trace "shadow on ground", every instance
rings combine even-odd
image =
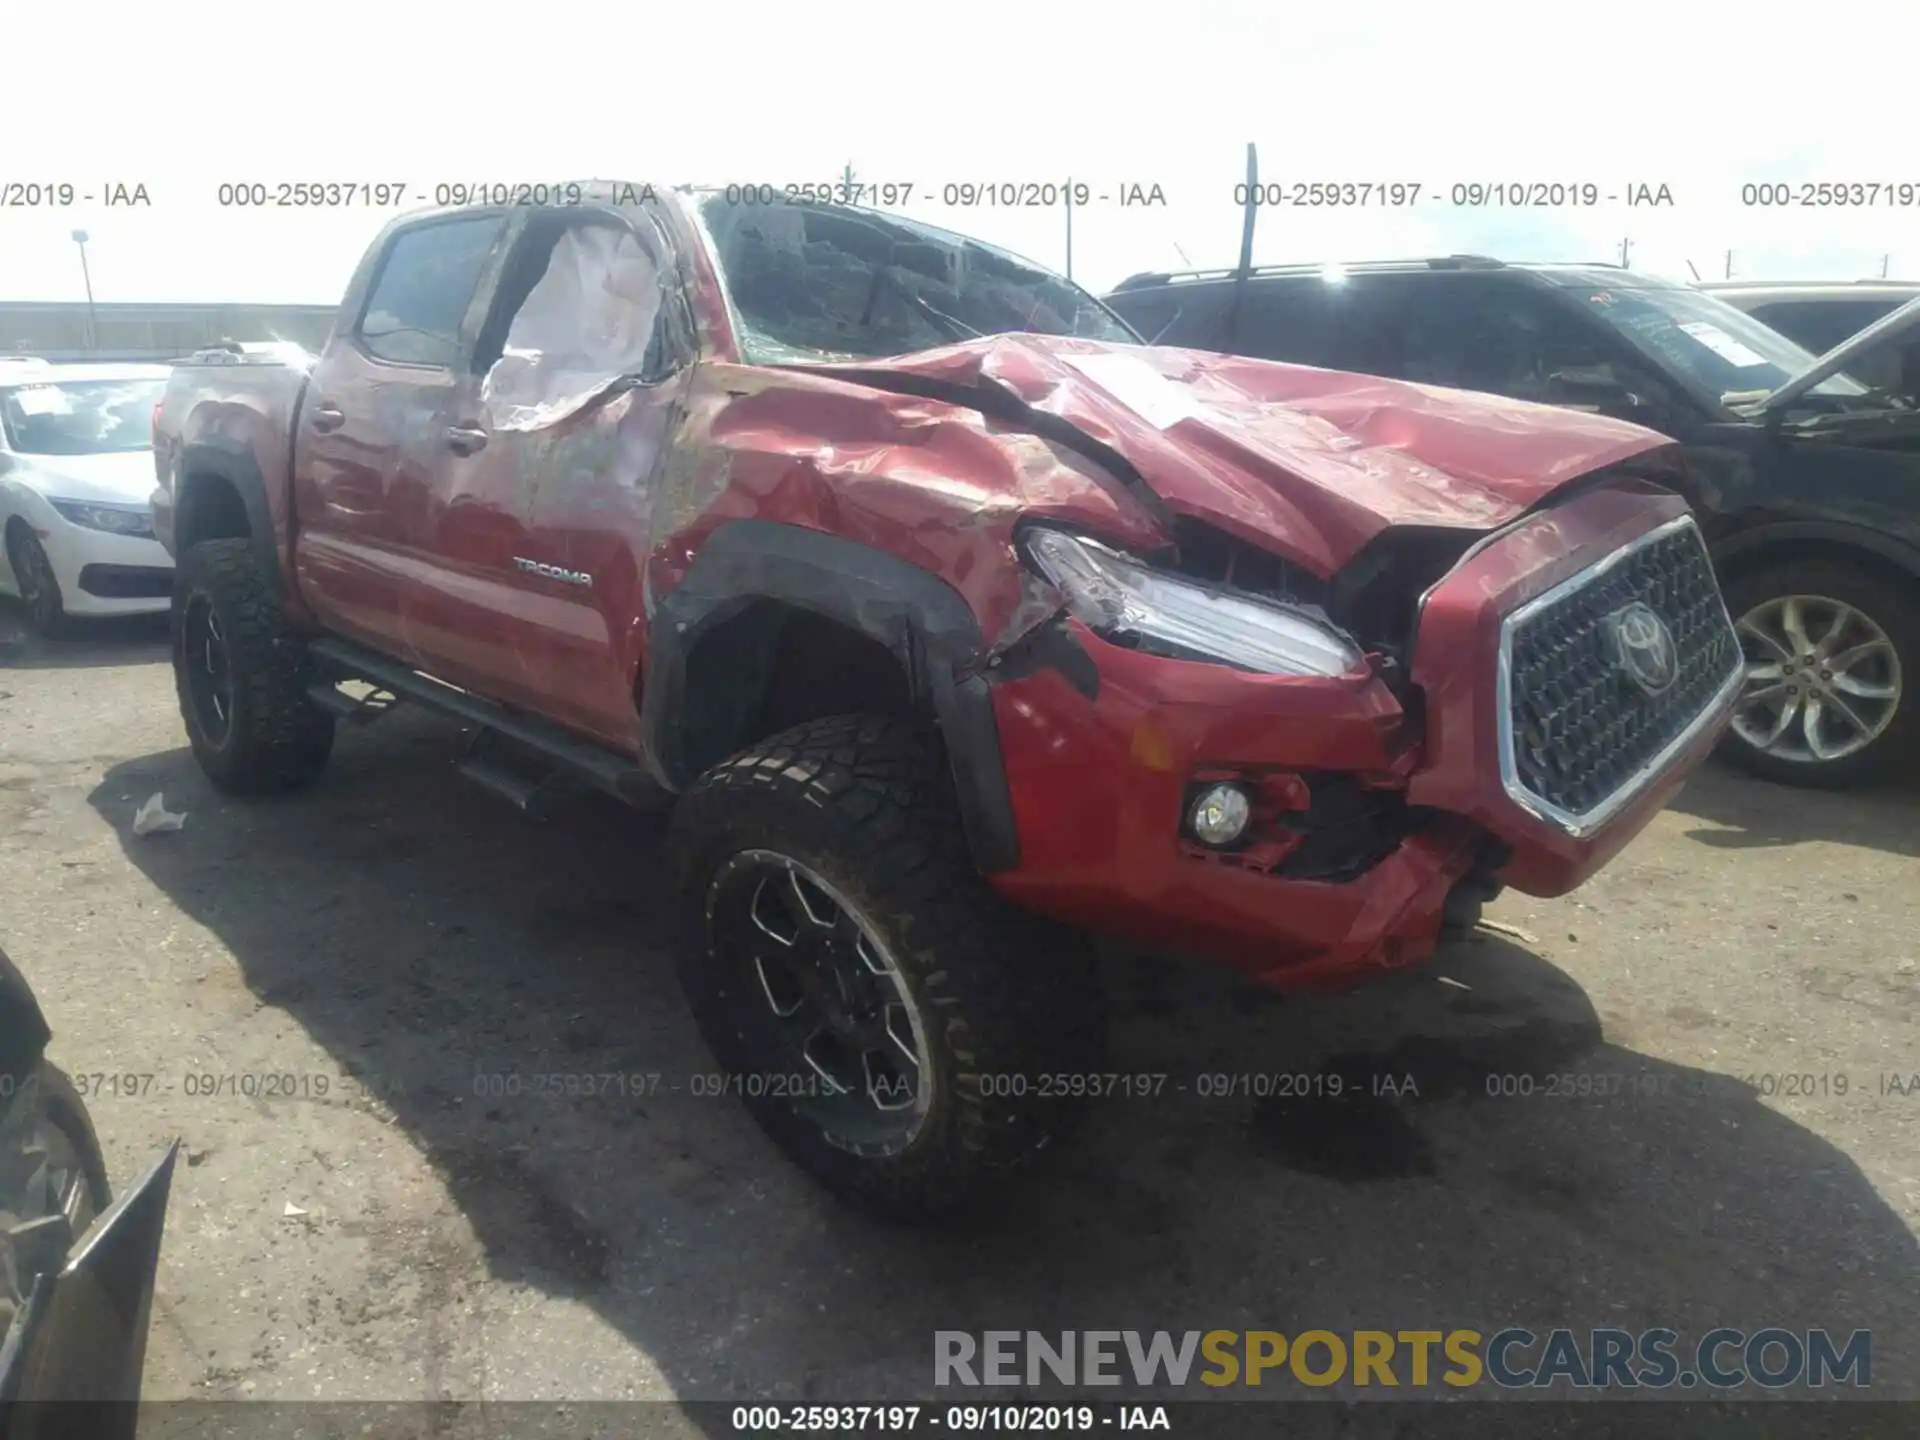
[[[1920,856],[1920,773],[1846,791],[1826,791],[1782,785],[1749,778],[1720,761],[1699,769],[1668,807],[1679,814],[1711,822],[1711,826],[1689,830],[1688,837],[1711,847],[1732,850],[1793,845],[1816,841],[1863,847],[1897,855]]]
[[[0,597],[0,669],[88,668],[164,662],[168,657],[168,618],[166,614],[69,621],[69,633],[54,641],[34,635],[16,599]]]
[[[161,891],[229,947],[253,992],[387,1090],[406,1141],[431,1160],[478,1235],[490,1273],[586,1303],[655,1361],[682,1398],[928,1397],[936,1329],[1437,1328],[1668,1326],[1692,1336],[1718,1325],[1875,1326],[1880,1383],[1900,1383],[1895,1359],[1920,1281],[1915,1239],[1846,1156],[1732,1081],[1608,1045],[1582,990],[1556,968],[1497,938],[1456,947],[1432,967],[1341,998],[1303,1001],[1249,997],[1206,972],[1117,965],[1116,1071],[1166,1077],[1156,1098],[1116,1098],[993,1218],[944,1232],[882,1227],[840,1208],[785,1165],[731,1100],[692,1097],[686,1077],[710,1069],[669,972],[656,831],[617,808],[588,801],[541,827],[506,811],[452,774],[457,734],[436,720],[405,714],[343,739],[327,777],[302,797],[243,805],[213,796],[182,749],[114,766],[91,802],[125,836],[119,796],[160,789],[194,816],[185,833],[126,842],[127,853]],[[568,1103],[475,1098],[475,1075],[656,1072],[680,1093]],[[1552,1074],[1585,1074],[1602,1093],[1547,1094]]]

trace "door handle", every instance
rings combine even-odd
[[[488,439],[487,431],[476,425],[463,423],[448,426],[445,432],[446,444],[458,455],[470,455],[484,447]]]
[[[344,422],[346,416],[340,407],[330,402],[322,401],[311,413],[311,423],[314,429],[321,433],[327,433],[339,428]]]

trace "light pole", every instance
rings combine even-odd
[[[88,232],[83,229],[76,229],[71,232],[71,237],[78,246],[87,298],[88,312],[88,347],[90,351],[98,350],[97,325],[94,301],[86,255],[86,243],[89,238]]]
[[[1073,207],[1072,196],[1072,183],[1069,179],[1065,188],[1065,276],[1070,282],[1072,278]]]

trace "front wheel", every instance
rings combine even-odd
[[[1096,1068],[1103,1038],[1098,990],[1084,948],[1057,938],[995,896],[973,867],[938,753],[914,727],[889,718],[857,715],[814,720],[763,742],[709,771],[683,798],[674,821],[682,980],[697,1022],[725,1072],[719,1086],[738,1096],[787,1155],[837,1193],[892,1213],[925,1214],[957,1207],[1032,1156],[1076,1117],[1060,1076]]]
[[[1729,760],[1764,778],[1804,787],[1837,788],[1879,778],[1910,757],[1920,737],[1920,708],[1914,690],[1920,679],[1920,605],[1912,586],[1877,568],[1817,558],[1763,566],[1735,576],[1724,590],[1746,656],[1746,679],[1723,750]]]
[[[53,639],[65,636],[69,628],[63,595],[51,562],[39,540],[24,522],[16,520],[9,528],[6,537],[8,557],[19,596],[34,630],[44,638]]]

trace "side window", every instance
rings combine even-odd
[[[663,377],[675,360],[677,283],[665,239],[650,225],[630,226],[604,218],[582,220],[551,214],[530,225],[508,267],[475,351],[474,368],[485,372],[482,393],[497,427],[526,429],[563,419],[616,381],[637,377],[644,382]]]
[[[1167,285],[1159,288],[1119,292],[1108,297],[1107,304],[1139,334],[1145,343],[1190,348],[1217,348],[1222,338],[1222,321],[1229,288],[1215,283]]]
[[[504,222],[497,215],[431,222],[395,235],[375,280],[356,333],[361,346],[374,357],[394,363],[450,367],[459,363],[460,328],[479,276]]]
[[[1816,355],[1824,354],[1896,308],[1896,302],[1849,300],[1783,302],[1760,306],[1750,312],[1754,318],[1783,334]],[[1905,394],[1913,393],[1909,376],[1915,361],[1911,341],[1877,344],[1850,364],[1847,373],[1859,382]]]
[[[1780,302],[1759,306],[1750,311],[1754,318],[1785,335],[1816,355],[1823,354],[1891,311],[1895,306],[1890,302],[1824,300]]]
[[[1447,276],[1408,286],[1404,304],[1382,323],[1377,342],[1385,372],[1410,381],[1492,393],[1535,402],[1580,405],[1584,408],[1617,408],[1590,398],[1605,393],[1657,406],[1671,403],[1670,388],[1545,294],[1520,284],[1472,276]]]
[[[1249,285],[1236,328],[1235,350],[1262,359],[1336,369],[1355,369],[1362,365],[1358,344],[1359,314],[1367,299],[1365,282],[1334,283],[1314,275],[1277,283],[1254,281]]]

